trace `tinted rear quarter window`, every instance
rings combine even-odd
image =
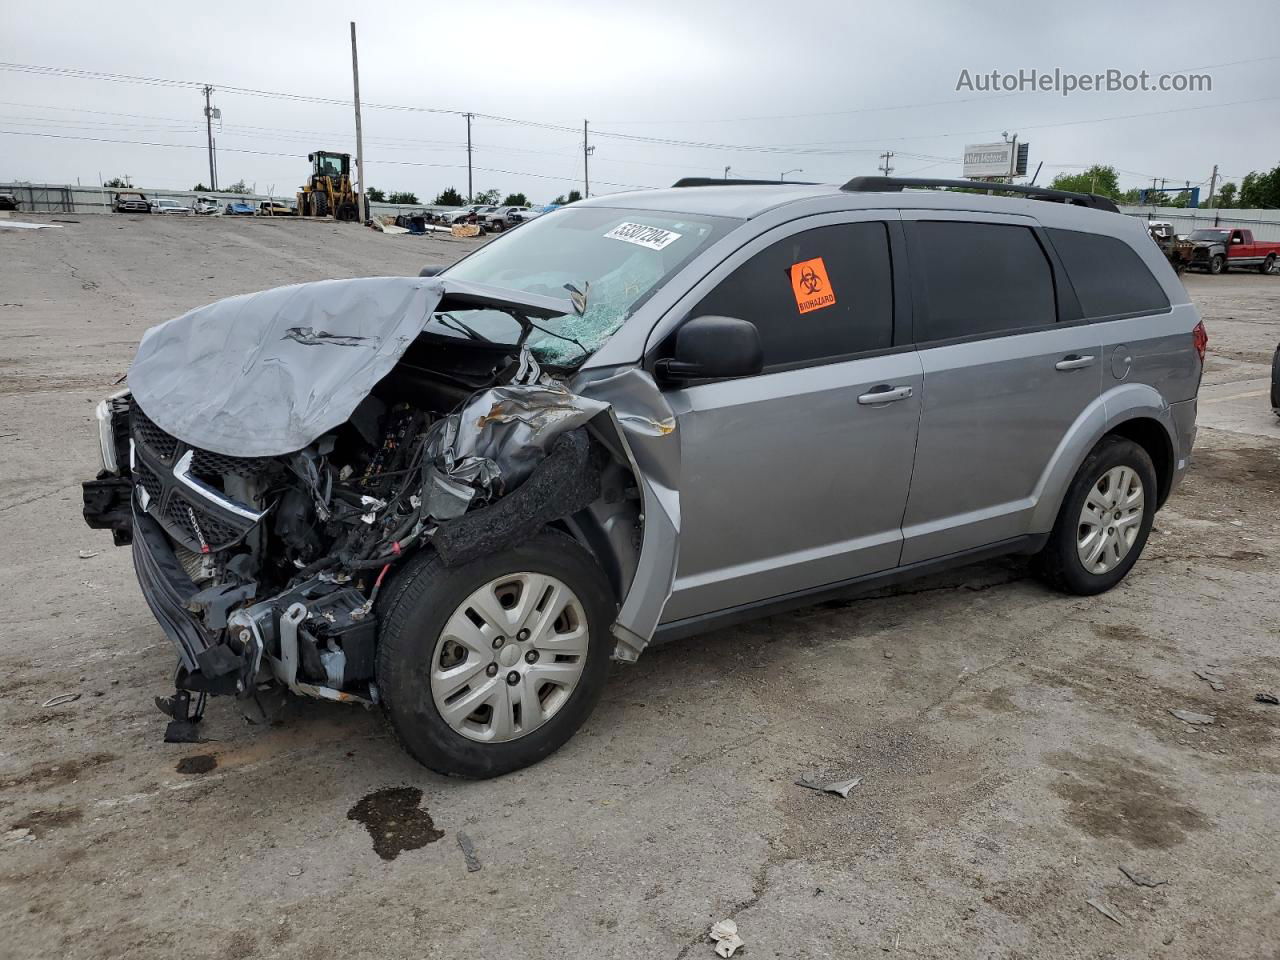
[[[766,368],[822,361],[892,346],[893,318],[892,267],[886,225],[878,221],[818,227],[781,239],[750,258],[707,295],[689,316],[722,315],[751,321],[760,333]]]
[[[1165,311],[1169,308],[1169,301],[1160,285],[1137,253],[1126,242],[1113,237],[1060,229],[1048,229],[1050,241],[1056,249],[1087,318],[1094,318]]]
[[[1056,304],[1052,268],[1035,234],[1030,228],[1013,225],[948,221],[919,221],[912,226],[912,257],[919,259],[926,303],[924,324],[917,324],[916,338],[919,342],[943,340],[1046,326],[1056,322]]]

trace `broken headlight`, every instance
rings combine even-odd
[[[121,437],[128,443],[128,411],[130,390],[126,388],[112,394],[98,404],[94,411],[97,422],[101,459],[104,471],[111,474],[119,474],[121,465],[119,454]]]

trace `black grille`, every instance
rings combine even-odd
[[[144,462],[136,461],[134,468],[134,474],[136,479],[145,489],[152,502],[158,504],[162,493],[162,486],[160,480]]]
[[[210,551],[216,551],[234,544],[242,535],[242,531],[222,521],[196,503],[191,502],[175,491],[170,496],[165,506],[163,519],[167,528],[195,550],[201,550],[206,544]]]
[[[132,428],[135,442],[144,445],[156,456],[165,462],[172,462],[175,458],[180,443],[160,428],[148,418],[141,408],[134,404],[132,412]]]
[[[205,478],[221,479],[225,474],[233,474],[248,479],[258,478],[268,470],[272,462],[270,458],[243,458],[229,456],[206,450],[195,449],[192,462],[192,471],[195,475]]]

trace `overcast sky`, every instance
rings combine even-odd
[[[426,202],[447,185],[466,192],[465,122],[461,116],[379,108],[375,104],[476,112],[572,128],[563,131],[477,118],[473,123],[475,188],[525,192],[537,203],[582,185],[581,122],[592,122],[591,193],[665,185],[684,175],[779,178],[832,181],[874,172],[886,149],[895,175],[958,177],[963,146],[1015,133],[1031,144],[1031,169],[1044,162],[1039,182],[1099,161],[1119,168],[1123,186],[1207,181],[1216,162],[1227,180],[1280,164],[1280,14],[1273,3],[1242,3],[1210,18],[1203,4],[1021,3],[962,4],[929,0],[854,5],[846,0],[583,2],[327,2],[77,3],[6,4],[0,61],[351,100],[349,19],[358,24],[368,182],[385,190],[411,190]],[[136,185],[182,190],[208,178],[201,93],[196,89],[0,70],[0,181],[83,182],[128,174]],[[356,152],[351,108],[217,90],[220,184],[242,178],[260,191],[292,196],[307,174],[306,153],[318,149]],[[1212,75],[1208,92],[987,93],[955,89],[961,73],[1016,72],[1021,69],[1164,74],[1194,70]],[[708,144],[689,146],[623,139],[608,133]]]

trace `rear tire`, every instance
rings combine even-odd
[[[1277,416],[1280,416],[1280,346],[1277,346],[1276,350],[1273,356],[1270,397],[1272,407]]]
[[[436,554],[425,551],[411,560],[392,583],[383,604],[376,672],[382,707],[401,744],[412,757],[436,772],[474,778],[496,777],[538,762],[562,746],[591,714],[604,688],[612,647],[610,627],[617,613],[609,583],[589,551],[559,531],[547,530],[519,546],[450,569]],[[564,589],[542,601],[564,605],[566,622],[534,624],[540,605],[525,619],[518,619],[525,607],[522,581],[555,583]],[[510,603],[492,586],[509,580],[517,586]],[[535,708],[515,704],[527,690],[540,699]],[[498,630],[492,624],[502,615],[514,618]],[[442,713],[442,706],[459,705],[449,720]],[[498,605],[475,602],[481,594]],[[546,676],[561,687],[541,683]],[[469,672],[466,665],[474,657],[477,663]],[[518,629],[528,622],[533,631]]]
[[[1095,595],[1111,589],[1125,577],[1142,552],[1153,522],[1158,492],[1156,471],[1149,455],[1141,446],[1121,436],[1105,436],[1085,459],[1067,491],[1048,542],[1033,564],[1037,574],[1048,584],[1064,592],[1079,595]]]
[[[1268,255],[1259,269],[1262,274],[1269,274],[1273,272],[1276,264],[1276,255],[1273,254]]]

